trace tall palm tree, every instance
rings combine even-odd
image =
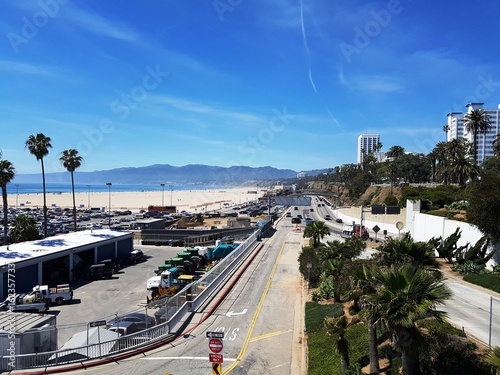
[[[0,185],[2,192],[3,216],[4,236],[3,243],[6,244],[8,243],[8,212],[7,189],[7,184],[11,182],[15,175],[15,170],[11,162],[7,160],[0,160]]]
[[[466,114],[464,117],[465,121],[464,122],[466,131],[472,133],[473,137],[473,156],[475,161],[477,162],[477,134],[485,133],[491,128],[492,124],[488,114],[485,110],[481,109],[474,109]]]
[[[330,231],[328,227],[324,222],[320,221],[315,221],[308,224],[307,225],[304,230],[303,237],[306,238],[306,237],[313,238],[313,247],[318,248],[321,239],[330,234]]]
[[[463,153],[456,155],[452,165],[450,167],[450,173],[456,181],[457,180],[461,189],[465,189],[467,180],[474,180],[480,174],[480,170],[475,162],[474,158]]]
[[[45,174],[44,163],[43,159],[49,152],[49,148],[52,148],[51,142],[51,138],[46,136],[42,133],[38,133],[35,135],[31,134],[28,139],[25,143],[25,148],[41,162],[42,173],[43,191],[43,203],[44,225],[44,237],[47,237],[47,214],[46,193]]]
[[[396,145],[395,145],[391,147],[386,154],[388,158],[389,157],[395,158],[397,157],[405,154],[405,150],[402,146]]]
[[[349,346],[348,341],[345,337],[345,333],[348,327],[355,324],[359,322],[357,319],[352,319],[350,322],[345,315],[336,318],[330,317],[325,318],[324,323],[325,328],[328,335],[336,338],[336,349],[340,356],[342,365],[342,372],[343,374],[350,365],[349,354]]]
[[[63,150],[62,155],[59,159],[64,167],[71,175],[72,192],[73,204],[73,220],[74,226],[73,226],[75,233],[77,229],[76,205],[75,199],[74,176],[74,171],[81,166],[83,159],[82,157],[78,155],[78,151],[74,149]]]
[[[377,292],[369,295],[365,298],[365,303],[377,307],[373,310],[368,309],[368,317],[372,317],[380,324],[387,328],[392,336],[392,346],[402,354],[404,365],[408,375],[420,375],[419,351],[425,341],[416,324],[418,320],[429,318],[441,319],[445,316],[444,312],[436,310],[436,305],[444,303],[452,294],[444,283],[440,273],[430,271],[420,266],[406,264],[402,266],[375,270],[373,275],[378,284]]]

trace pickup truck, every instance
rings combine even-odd
[[[44,312],[48,310],[48,302],[43,299],[42,295],[39,292],[32,295],[19,294],[13,295],[6,299],[0,306],[0,310],[5,311],[13,311],[18,312],[20,311],[36,313],[39,312]]]
[[[35,293],[40,293],[46,301],[53,304],[60,305],[64,302],[73,300],[73,291],[68,284],[63,284],[55,286],[50,288],[46,285],[39,285],[35,286],[30,294],[31,295]]]

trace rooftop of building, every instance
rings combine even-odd
[[[131,233],[122,231],[106,229],[101,229],[97,230],[88,230],[48,237],[39,240],[22,242],[8,245],[0,246],[0,267],[21,261],[35,258],[82,246],[99,243],[105,240],[127,236],[131,236]]]

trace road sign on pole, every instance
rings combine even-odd
[[[209,348],[211,352],[215,353],[219,353],[221,352],[223,348],[223,344],[221,340],[217,338],[214,338],[209,340]]]
[[[209,361],[213,363],[223,363],[223,356],[222,354],[210,353],[209,354]]]
[[[212,366],[212,375],[220,375],[222,374],[221,365],[220,363],[213,363]]]
[[[90,322],[89,325],[91,327],[97,327],[106,325],[106,321],[93,321],[95,322]]]
[[[206,337],[210,339],[215,338],[219,339],[223,339],[224,337],[224,332],[211,332],[207,331],[206,333]]]

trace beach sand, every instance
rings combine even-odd
[[[254,200],[262,196],[264,192],[260,191],[255,195],[255,188],[231,188],[207,190],[190,190],[119,192],[89,192],[83,192],[75,193],[75,201],[77,209],[87,209],[91,207],[103,207],[107,210],[110,201],[111,210],[119,210],[128,209],[134,212],[141,210],[147,210],[149,205],[171,205],[176,206],[178,212],[185,210],[192,213],[216,210],[229,206],[237,205]],[[17,195],[12,193],[8,195],[8,207],[20,207],[39,208],[43,207],[43,193]],[[72,193],[47,193],[46,197],[47,207],[73,208]]]

